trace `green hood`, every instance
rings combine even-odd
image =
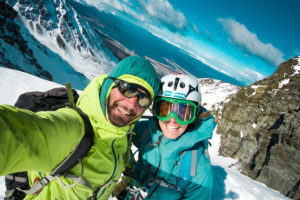
[[[149,60],[135,56],[129,56],[117,64],[111,72],[109,76],[117,78],[124,80],[128,82],[135,83],[140,85],[147,89],[153,98],[155,97],[159,89],[160,84],[160,80],[153,66]],[[105,79],[100,93],[100,101],[103,112],[106,117],[105,109],[106,103],[107,105],[106,99],[107,101],[110,91],[114,84],[112,80],[108,79]]]

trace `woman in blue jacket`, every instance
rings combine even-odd
[[[153,109],[154,117],[146,121],[142,121],[137,124],[134,130],[136,134],[133,138],[133,143],[138,149],[139,154],[138,159],[131,170],[127,170],[127,175],[131,176],[131,180],[130,185],[127,189],[126,199],[165,199],[169,200],[178,199],[200,199],[207,200],[211,199],[213,183],[213,173],[209,159],[206,155],[208,145],[208,141],[211,137],[216,124],[214,117],[207,112],[201,105],[201,95],[199,83],[196,79],[182,74],[172,74],[163,77],[161,80],[161,89],[154,103]]]

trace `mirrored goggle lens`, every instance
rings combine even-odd
[[[195,112],[195,108],[193,105],[186,103],[171,102],[162,100],[160,100],[156,102],[156,114],[160,117],[168,117],[171,113],[175,113],[181,121],[188,121],[192,119]]]
[[[153,100],[145,95],[144,97],[139,97],[139,104],[141,107],[145,107],[150,105],[152,101]]]
[[[148,94],[144,93],[138,89],[138,87],[130,83],[121,80],[120,79],[118,83],[115,84],[117,85],[119,90],[122,94],[128,98],[132,98],[137,96],[138,98],[138,102],[141,107],[145,107],[150,105],[152,100],[150,96]]]

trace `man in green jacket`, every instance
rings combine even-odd
[[[119,63],[109,75],[102,75],[96,78],[85,88],[78,101],[76,106],[88,115],[94,132],[94,144],[82,161],[84,169],[83,178],[89,182],[90,186],[82,184],[77,184],[73,187],[67,187],[75,182],[67,177],[53,180],[41,190],[39,194],[26,195],[25,199],[49,199],[64,200],[87,199],[93,196],[94,191],[97,190],[97,199],[108,199],[124,168],[123,158],[127,148],[127,135],[131,133],[135,122],[139,119],[157,93],[160,81],[154,68],[146,59],[130,56]],[[83,119],[76,111],[70,108],[63,108],[56,111],[43,111],[36,113],[31,111],[3,105],[0,108],[0,176],[21,171],[28,171],[29,181],[31,185],[37,180],[46,176],[77,146],[85,132]],[[80,177],[82,167],[78,163],[69,173]]]

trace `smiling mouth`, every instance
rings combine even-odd
[[[120,112],[121,113],[128,116],[131,114],[129,113],[122,108],[118,106],[117,107],[117,108]]]
[[[168,128],[173,129],[178,129],[180,127],[174,126],[166,125]]]

